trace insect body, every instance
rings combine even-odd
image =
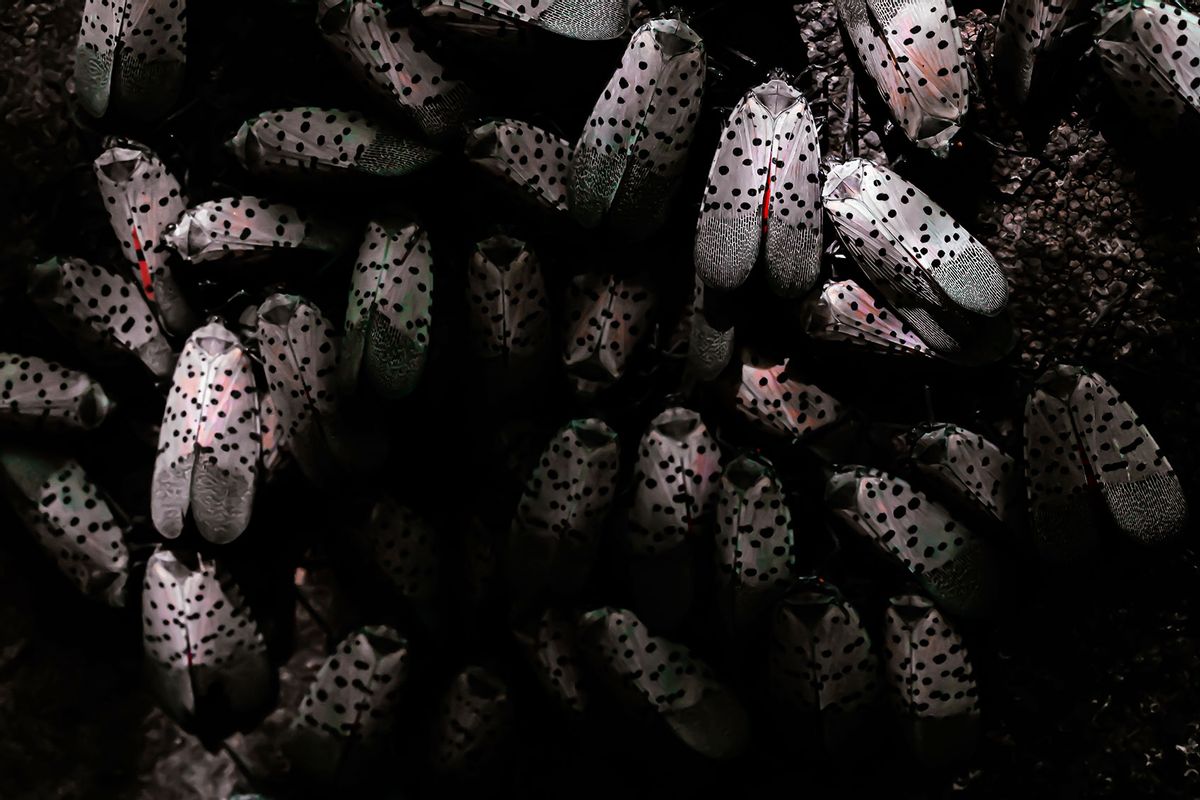
[[[833,167],[827,175],[823,191],[825,205],[843,242],[891,308],[937,353],[965,361],[992,360],[1000,355],[992,350],[1010,346],[1012,333],[999,344],[993,343],[992,319],[1002,315],[1010,292],[1006,276],[989,251],[925,193],[890,170],[858,158]]]
[[[180,536],[189,507],[201,535],[214,543],[225,543],[238,537],[250,522],[260,455],[261,425],[255,381],[250,359],[236,335],[215,321],[196,330],[185,344],[176,368],[163,417],[151,489],[151,516],[156,529],[169,539]]]
[[[782,78],[774,78],[750,90],[735,107],[724,129],[710,169],[697,229],[694,254],[697,272],[709,287],[732,290],[746,280],[762,250],[771,288],[782,295],[797,295],[812,287],[819,277],[821,251],[822,225],[817,127],[804,96]]]
[[[621,63],[598,100],[574,150],[574,161],[568,179],[568,204],[573,215],[585,227],[597,227],[607,215],[613,227],[633,239],[647,235],[661,225],[685,162],[699,112],[705,73],[705,53],[702,41],[688,25],[677,18],[654,19],[638,29],[630,41]]]
[[[894,119],[908,138],[918,146],[944,156],[968,109],[968,68],[954,10],[948,0],[835,0],[839,15],[866,71],[874,80]]]
[[[1097,29],[1096,44],[1102,66],[1122,95],[1133,105],[1158,116],[1166,123],[1174,124],[1188,107],[1200,111],[1200,17],[1177,5],[1159,0],[1126,0],[1112,4],[1104,14]]]
[[[387,126],[366,118],[358,112],[302,107],[264,112],[244,123],[227,145],[247,170],[255,174],[291,175],[309,173],[327,176],[354,174],[385,177],[403,176],[421,169],[438,157],[438,151],[419,143],[407,140]]]
[[[86,111],[96,117],[103,116],[111,106],[136,117],[153,119],[162,115],[174,104],[182,85],[186,58],[186,0],[87,0],[84,7],[79,37],[75,53],[75,84],[80,102]]]
[[[195,318],[184,299],[168,263],[167,234],[183,213],[187,202],[179,182],[152,151],[136,142],[109,139],[105,151],[94,161],[94,173],[114,232],[121,243],[124,256],[134,265],[143,294],[160,312],[165,329],[181,336],[191,331],[195,324]]]

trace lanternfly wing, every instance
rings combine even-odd
[[[986,316],[996,316],[1006,307],[1009,291],[1007,280],[991,253],[926,194],[890,170],[859,158],[833,167],[826,179],[822,196],[841,237],[873,283],[937,308],[945,307]]]
[[[978,507],[1001,523],[1010,520],[1012,512],[1011,504],[1016,494],[1016,468],[1012,458],[1000,450],[998,446],[980,435],[951,424],[938,424],[916,429],[910,435],[909,455],[916,469],[951,493]]]
[[[179,182],[152,151],[137,142],[109,139],[105,151],[94,161],[94,170],[113,230],[121,244],[124,257],[136,267],[140,286],[146,298],[157,307],[167,330],[179,336],[194,328],[194,316],[185,301],[168,263],[169,251],[165,248],[168,229],[177,222],[184,211],[187,202]]]
[[[127,3],[111,0],[86,0],[84,7],[75,57],[74,69],[76,88],[80,102],[86,111],[96,117],[103,116],[107,111],[111,97],[113,76],[120,40],[120,32],[126,12]]]
[[[733,110],[710,168],[707,188],[699,219],[695,247],[696,271],[710,287],[728,289],[741,285],[749,275],[762,248],[769,276],[773,290],[788,296],[803,292],[816,282],[820,267],[822,222],[816,124],[801,93],[777,77],[749,91]]]
[[[1134,21],[1131,5],[1118,4],[1108,10],[1101,19],[1096,32],[1096,48],[1100,58],[1100,64],[1111,80],[1119,96],[1134,109],[1163,128],[1173,126],[1186,111],[1186,104],[1168,77],[1161,73],[1142,50],[1137,34],[1133,31]]]
[[[336,251],[344,244],[340,233],[327,223],[310,217],[293,206],[248,196],[241,196],[209,201],[184,211],[177,222],[169,228],[164,238],[169,246],[188,262],[199,263],[229,258],[262,258],[280,250],[297,249]]]
[[[654,295],[640,279],[585,273],[573,278],[568,288],[567,303],[567,327],[563,360],[574,387],[581,394],[590,395],[618,381],[623,376],[630,356],[651,328],[647,321],[655,301]]]
[[[261,470],[265,481],[270,482],[278,471],[287,463],[289,457],[286,448],[286,433],[281,416],[269,390],[260,389],[259,396],[260,435],[261,450],[260,457]]]
[[[978,732],[978,709],[977,688],[969,655],[961,637],[929,599],[918,595],[892,596],[885,617],[885,668],[892,707],[908,721],[910,744],[918,758],[928,764],[939,765],[955,761],[972,751]]]
[[[107,356],[114,354],[133,354],[159,379],[170,374],[175,357],[153,313],[132,281],[77,258],[52,258],[35,266],[30,276],[29,292],[33,301],[65,336],[77,341],[90,351]]]
[[[1114,79],[1118,88],[1130,101],[1156,111],[1179,114],[1186,104],[1200,111],[1200,19],[1189,10],[1161,0],[1148,0],[1143,3],[1120,3],[1105,14],[1098,29],[1097,42],[1102,64]]]
[[[366,118],[360,112],[301,107],[264,112],[243,124],[228,146],[247,170],[255,174],[276,174],[285,175],[311,173],[330,175],[353,173],[386,177],[395,177],[410,174],[432,163],[439,155],[437,151],[425,145],[405,139],[386,126]]]
[[[359,749],[369,751],[394,729],[402,689],[408,676],[408,642],[392,628],[385,626],[367,626],[356,631],[340,642],[321,666],[300,705],[291,729],[288,746],[295,764],[306,773],[328,780],[334,780],[344,767],[349,769]]]
[[[154,690],[167,713],[183,724],[200,723],[216,714],[249,715],[270,706],[274,699],[274,676],[260,630],[234,581],[214,562],[197,558],[189,564],[170,551],[158,550],[151,556],[147,566],[142,597],[143,638]]]
[[[1082,460],[1068,405],[1070,394],[1076,382],[1069,373],[1056,380],[1046,376],[1029,396],[1025,408],[1024,454],[1026,469],[1026,485],[1030,503],[1032,531],[1039,555],[1050,560],[1066,560],[1090,550],[1095,543],[1097,523],[1089,494],[1087,469]]]
[[[101,385],[86,374],[34,356],[0,353],[0,426],[31,428],[44,427],[51,430],[92,430],[102,423],[113,405]]]
[[[86,0],[76,52],[75,75],[77,92],[84,109],[94,116],[104,116],[112,101],[120,110],[142,118],[153,118],[161,115],[174,103],[181,87],[185,63],[186,7],[185,0]]]
[[[564,212],[568,210],[566,182],[572,163],[572,147],[570,143],[550,133],[527,123],[510,119],[487,122],[476,128],[468,137],[464,148],[468,158],[490,173],[519,189],[535,204],[555,212]]]
[[[626,32],[629,24],[629,0],[546,0],[531,2],[527,0],[434,0],[421,10],[429,15],[428,6],[436,6],[440,9],[459,9],[477,15],[530,24],[560,35],[581,40],[604,40],[616,38]]]
[[[1075,373],[1077,382],[1070,396],[1070,412],[1074,427],[1112,517],[1123,532],[1142,542],[1157,542],[1174,536],[1180,532],[1187,517],[1187,504],[1179,479],[1154,439],[1128,403],[1124,402],[1114,388],[1101,375],[1067,367],[1058,367]]]
[[[589,572],[603,523],[615,496],[619,454],[618,434],[599,418],[575,419],[559,430],[546,448],[526,484],[511,529],[508,570],[510,581],[524,593],[534,593],[547,582],[555,591],[572,595],[580,589]]]
[[[782,364],[766,364],[749,355],[741,366],[741,378],[736,398],[737,408],[743,415],[773,435],[790,437],[800,439],[838,420],[842,414],[842,408],[836,399],[822,392],[819,387],[799,382],[788,374],[789,366],[787,360]]]
[[[871,638],[857,611],[833,586],[819,579],[807,579],[799,582],[777,606],[772,619],[768,672],[771,694],[785,706],[787,715],[800,714],[818,715],[826,744],[834,749],[855,731],[857,719],[847,717],[873,702],[878,690],[878,662],[872,650]]]
[[[7,479],[8,496],[21,519],[65,576],[83,593],[115,607],[124,607],[126,583],[129,575],[129,555],[126,543],[127,526],[118,518],[118,513],[75,459],[10,445],[0,449],[0,471]]]
[[[680,19],[653,19],[638,30],[629,43],[621,63],[597,103],[575,149],[573,168],[568,181],[569,206],[578,221],[586,227],[598,226],[607,211],[613,225],[631,237],[649,234],[662,223],[679,175],[683,168],[699,111],[705,73],[705,52],[699,36]]]
[[[720,448],[696,411],[677,407],[667,409],[652,420],[640,443],[634,476],[634,496],[629,518],[630,542],[635,553],[649,555],[669,550],[681,544],[715,505],[717,484],[720,473]]]
[[[498,755],[504,737],[508,732],[512,712],[507,685],[497,676],[479,666],[468,666],[456,675],[443,701],[437,728],[434,755],[434,768],[443,773],[470,774],[480,769]]]
[[[748,736],[748,719],[742,705],[713,677],[709,666],[693,655],[687,646],[651,634],[631,610],[602,606],[583,615],[579,626],[585,654],[613,691],[636,710],[650,709],[658,713],[684,743],[703,755],[714,758],[734,757],[745,748]]]
[[[1032,83],[1033,72],[1038,56],[1051,47],[1063,28],[1077,0],[1005,0],[1000,16],[997,38],[997,50],[1005,53],[1015,71],[1014,86],[1018,99],[1023,102],[1027,97]]]
[[[875,81],[892,114],[906,134],[916,145],[943,155],[956,132],[968,106],[968,71],[965,52],[952,6],[945,0],[911,0],[889,4],[881,0],[836,0],[839,14],[866,70]]]
[[[319,477],[327,465],[327,436],[332,435],[331,422],[335,409],[334,376],[337,354],[333,328],[317,308],[301,298],[293,295],[276,294],[269,297],[258,309],[257,342],[274,407],[284,436],[282,444],[295,458],[310,480]]]
[[[438,576],[438,563],[436,555],[436,533],[428,521],[411,509],[386,498],[375,504],[364,533],[373,559],[389,582],[401,596],[412,602],[420,603],[430,600],[436,591]]]
[[[390,95],[406,116],[432,138],[450,134],[468,114],[471,98],[470,90],[459,81],[448,79],[442,66],[424,49],[415,42],[408,27],[388,22],[386,8],[373,0],[320,0],[318,7],[318,23],[327,40],[347,58],[352,68],[374,87]]]
[[[688,370],[700,380],[707,381],[716,378],[727,366],[732,356],[735,331],[731,324],[726,330],[718,330],[710,323],[705,311],[705,285],[698,274],[695,279],[693,296],[687,320],[690,324],[688,331]]]
[[[790,584],[795,561],[791,515],[784,492],[771,464],[764,458],[744,454],[727,465],[721,478],[718,492],[716,551],[718,562],[718,578],[723,596],[723,610],[734,628],[740,628],[760,613]]]
[[[808,300],[804,306],[805,331],[809,336],[821,340],[852,343],[888,352],[930,356],[935,355],[913,330],[862,287],[852,280],[827,283],[821,292]]]
[[[362,374],[382,396],[393,399],[404,397],[414,389],[423,370],[429,344],[434,279],[431,247],[424,229],[415,223],[401,224],[370,222],[354,268],[346,318],[342,360],[339,366],[339,383],[344,392],[353,393]]]
[[[837,471],[829,480],[826,491],[826,500],[832,512],[853,531],[865,537],[920,581],[948,610],[965,615],[977,616],[986,613],[991,605],[996,588],[991,561],[994,557],[985,543],[952,518],[947,510],[901,479],[878,470],[852,466]]]
[[[128,0],[121,30],[121,44],[115,78],[115,96],[119,107],[138,117],[158,118],[173,105],[182,87],[186,57],[186,0]]]
[[[260,425],[257,394],[250,360],[235,335],[216,322],[196,330],[184,346],[174,376],[163,417],[151,493],[151,515],[156,529],[171,539],[181,534],[189,506],[201,535],[220,544],[238,537],[248,525],[252,509],[260,451]]]
[[[523,647],[527,658],[543,687],[565,709],[574,713],[581,713],[586,710],[589,700],[589,694],[583,686],[582,667],[577,650],[575,620],[554,609],[546,609],[531,630],[516,630],[516,637]]]
[[[509,360],[529,359],[537,353],[548,335],[549,314],[544,280],[539,258],[523,241],[500,233],[477,243],[468,265],[467,283],[472,325],[475,333],[474,348],[479,357]]]

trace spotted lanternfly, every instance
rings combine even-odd
[[[398,105],[402,113],[432,139],[451,134],[469,114],[472,98],[469,88],[461,82],[447,78],[443,67],[424,49],[414,42],[410,28],[389,22],[386,8],[373,0],[319,0],[317,22],[327,41],[343,54],[353,71],[374,88],[391,97]]]
[[[871,638],[857,611],[834,586],[820,579],[810,578],[799,581],[776,607],[772,618],[768,667],[769,690],[772,696],[783,707],[779,710],[793,727],[798,719],[808,724],[799,727],[819,730],[821,741],[833,752],[847,744],[861,728],[865,711],[875,699],[879,688],[877,659],[872,651]]]
[[[408,642],[391,627],[379,625],[362,627],[343,639],[321,666],[300,704],[285,743],[292,765],[308,776],[328,783],[340,781],[353,782],[355,774],[377,756],[397,722],[397,711],[409,670]]]
[[[524,44],[532,27],[521,24],[509,18],[495,14],[483,14],[462,7],[453,0],[412,0],[422,17],[440,30],[453,35],[472,37],[470,44],[477,48],[489,48],[504,54]]]
[[[1034,68],[1041,54],[1051,48],[1062,31],[1076,4],[1076,0],[1005,0],[999,19],[996,45],[998,58],[1008,60],[1013,73],[1014,90],[1018,100],[1023,102],[1027,99],[1032,83]]]
[[[726,466],[719,482],[717,504],[716,553],[720,610],[733,630],[742,629],[774,602],[791,583],[795,557],[791,515],[783,488],[770,462],[763,457],[746,454],[738,457]]]
[[[15,445],[5,445],[0,451],[0,471],[6,479],[3,484],[13,508],[63,574],[84,594],[114,607],[124,607],[126,600],[126,585],[129,575],[129,555],[126,543],[128,527],[120,513],[100,491],[80,464],[71,458]]]
[[[132,356],[138,359],[158,378],[166,378],[173,368],[175,357],[154,314],[134,283],[129,279],[76,258],[52,258],[35,266],[29,277],[29,294],[34,303],[64,336],[75,341],[87,352],[99,360]]]
[[[188,339],[179,358],[163,416],[151,490],[151,517],[158,532],[171,539],[181,535],[189,507],[201,536],[215,543],[225,543],[237,538],[248,525],[252,511],[260,453],[260,425],[258,400],[251,360],[236,336],[217,321],[197,329]]]
[[[202,263],[230,258],[243,259],[260,259],[275,254],[282,249],[300,249],[335,252],[346,245],[342,231],[330,223],[310,217],[293,206],[250,196],[239,196],[204,202],[183,212],[176,223],[168,228],[164,238],[167,244],[189,263]]]
[[[362,533],[371,559],[398,594],[419,608],[432,600],[436,591],[439,572],[435,546],[437,538],[434,529],[426,519],[411,509],[386,497],[375,503]]]
[[[550,319],[543,271],[538,257],[522,240],[502,234],[497,234],[477,243],[468,263],[467,292],[475,355],[505,372],[513,370],[520,374],[521,368],[536,360],[548,340]]]
[[[421,13],[426,16],[449,13],[458,10],[474,15],[527,24],[567,37],[582,40],[604,40],[616,38],[626,32],[629,24],[629,0],[544,0],[538,3],[525,0],[432,0],[421,7]]]
[[[622,62],[598,100],[574,150],[574,159],[568,180],[568,204],[573,215],[584,227],[597,227],[606,215],[613,228],[632,238],[647,236],[659,227],[664,220],[686,158],[700,110],[706,64],[704,46],[698,35],[680,19],[666,18],[653,20],[639,28],[627,46]]]
[[[582,669],[576,643],[575,619],[560,611],[548,608],[528,630],[516,629],[515,635],[539,681],[551,697],[564,709],[574,714],[581,714],[588,708],[589,694],[583,684]]]
[[[259,628],[237,585],[217,563],[200,556],[187,556],[160,549],[152,554],[147,565],[142,596],[143,636],[146,661],[151,677],[151,686],[164,710],[188,730],[211,731],[219,738],[269,709],[276,700],[276,674],[269,662],[265,643]]]
[[[741,368],[741,376],[736,398],[736,407],[742,415],[770,434],[798,440],[816,432],[837,421],[843,413],[841,404],[818,387],[800,382],[789,374],[789,362],[785,360],[782,364],[771,364],[746,353]]]
[[[143,294],[157,308],[168,331],[183,336],[194,328],[195,320],[170,269],[165,238],[168,230],[183,214],[187,201],[179,182],[150,149],[131,140],[108,139],[105,151],[94,161],[94,172],[114,232],[121,243],[124,256],[135,267]]]
[[[978,734],[979,720],[978,694],[970,657],[961,637],[929,599],[915,594],[892,596],[885,614],[884,640],[886,686],[891,706],[902,719],[910,746],[918,759],[930,766],[940,766],[955,762],[973,752]]]
[[[842,520],[849,529],[863,537],[906,570],[948,611],[967,616],[982,616],[992,608],[998,587],[995,565],[996,557],[989,545],[955,520],[948,511],[903,480],[878,470],[857,466],[841,468],[829,478],[825,494],[826,502],[834,516]]]
[[[951,495],[980,510],[1000,523],[1007,523],[1014,515],[1012,504],[1017,496],[1017,469],[1013,458],[1002,452],[998,446],[982,436],[953,424],[940,423],[919,426],[908,434],[903,446],[908,461],[917,471]]]
[[[434,768],[444,774],[468,775],[477,773],[491,765],[499,755],[512,723],[512,711],[508,688],[503,680],[482,667],[472,665],[465,668],[456,675],[444,697],[436,729],[433,753]]]
[[[566,182],[572,163],[572,147],[569,142],[528,123],[510,119],[503,119],[486,123],[474,129],[467,139],[464,150],[470,160],[524,193],[528,199],[536,205],[554,212],[566,212],[568,208]]]
[[[74,72],[77,96],[84,109],[95,117],[103,116],[112,106],[124,113],[147,119],[161,116],[174,104],[182,85],[186,60],[186,1],[180,0],[86,0],[75,56]]]
[[[1047,555],[1070,556],[1092,543],[1094,519],[1090,507],[1091,489],[1097,485],[1109,513],[1119,529],[1138,542],[1155,543],[1175,537],[1182,529],[1187,517],[1187,503],[1178,477],[1156,442],[1132,408],[1102,376],[1079,367],[1059,365],[1042,374],[1026,405],[1025,454],[1028,472],[1028,487],[1035,537]]]
[[[1102,66],[1122,96],[1134,106],[1159,116],[1164,123],[1174,124],[1187,106],[1200,111],[1200,18],[1189,10],[1163,0],[1122,0],[1108,5],[1096,31],[1096,44]]]
[[[330,441],[334,434],[333,419],[336,409],[334,382],[337,354],[333,327],[315,306],[295,295],[273,294],[258,308],[256,339],[282,439],[278,444],[291,454],[309,479],[319,483],[331,467]]]
[[[367,118],[357,111],[302,107],[267,111],[244,123],[227,145],[246,169],[253,174],[284,176],[310,174],[329,176],[354,174],[385,177],[396,177],[410,174],[432,163],[439,155],[438,151],[420,143],[405,139],[387,126]]]
[[[762,250],[769,285],[776,293],[793,297],[810,289],[819,278],[822,243],[821,191],[817,126],[803,94],[781,78],[776,77],[750,90],[737,104],[725,126],[711,166],[697,226],[694,255],[697,274],[711,287],[728,290],[742,285],[749,276]]]
[[[890,353],[908,354],[932,357],[934,353],[904,321],[887,309],[860,285],[851,280],[826,283],[822,291],[806,300],[803,311],[805,332],[814,339],[837,342],[847,342]]]
[[[667,409],[655,417],[640,441],[634,475],[633,499],[629,514],[629,543],[632,551],[641,555],[655,555],[679,546],[715,508],[717,484],[720,477],[720,448],[697,412],[680,406]]]
[[[863,67],[874,81],[893,118],[907,137],[918,146],[944,157],[968,109],[968,68],[954,9],[948,0],[906,0],[896,3],[885,3],[880,0],[835,0],[839,15]]]
[[[640,278],[620,278],[614,274],[602,275],[584,273],[573,278],[568,288],[566,303],[567,323],[563,361],[574,390],[581,395],[593,395],[618,381],[624,374],[630,357],[638,345],[652,329],[647,319],[654,307],[655,295]]]
[[[289,456],[284,446],[286,435],[280,411],[276,406],[269,390],[259,388],[260,441],[261,446],[260,464],[264,481],[270,482],[274,477],[289,461]]]
[[[0,353],[0,426],[11,428],[43,428],[51,430],[92,430],[103,422],[113,405],[101,385],[86,374],[34,356]]]
[[[619,456],[618,434],[599,418],[573,420],[558,431],[547,446],[526,484],[512,524],[508,552],[508,577],[514,589],[528,596],[545,587],[556,593],[570,596],[578,593],[588,577],[606,517],[615,496]]]
[[[699,381],[712,381],[725,369],[732,357],[735,330],[732,324],[723,330],[714,327],[705,312],[705,286],[701,278],[697,275],[694,282],[693,296],[680,321],[680,327],[685,337],[688,372]]]
[[[961,340],[962,330],[986,340],[995,335],[987,325],[988,319],[1003,314],[1010,291],[1006,277],[990,252],[922,191],[887,168],[857,158],[833,167],[827,175],[822,194],[826,207],[845,245],[887,304],[937,353],[962,360],[985,358]],[[984,333],[974,333],[978,326]]]
[[[579,627],[583,653],[610,691],[633,713],[651,712],[659,716],[682,742],[702,755],[712,758],[730,758],[743,751],[748,741],[748,720],[745,710],[735,696],[714,678],[708,665],[693,655],[687,646],[651,634],[632,610],[602,606],[583,615]]]
[[[423,371],[429,345],[434,278],[431,247],[426,232],[417,223],[372,222],[368,226],[353,273],[346,318],[342,357],[338,367],[339,387],[348,394],[354,394],[362,376],[381,395],[389,399],[400,399],[414,390]]]

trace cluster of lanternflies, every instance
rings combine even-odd
[[[788,712],[813,721],[830,747],[849,738],[879,695],[887,695],[918,756],[938,762],[968,743],[979,712],[970,658],[953,621],[988,615],[1000,583],[995,545],[959,520],[1014,524],[1024,480],[1032,538],[1044,559],[1069,561],[1092,548],[1103,510],[1117,529],[1144,543],[1164,541],[1181,531],[1187,511],[1179,481],[1149,432],[1105,378],[1079,366],[1047,368],[1026,401],[1024,458],[1019,462],[982,436],[952,424],[923,424],[901,439],[910,478],[855,464],[833,469],[824,493],[830,513],[908,576],[915,590],[891,598],[877,643],[856,610],[827,580],[797,577],[787,490],[763,454],[725,452],[696,411],[673,406],[655,418],[639,443],[629,504],[618,503],[620,438],[601,418],[572,419],[548,443],[515,510],[503,564],[518,602],[568,597],[588,576],[608,516],[627,514],[628,549],[642,573],[668,583],[682,547],[707,530],[717,559],[718,605],[732,631],[762,623],[770,636],[769,690]],[[152,525],[169,540],[189,527],[217,545],[237,539],[249,524],[257,486],[290,461],[316,484],[360,454],[369,435],[347,410],[367,397],[393,402],[409,395],[420,380],[430,340],[434,272],[430,241],[418,221],[380,218],[365,224],[340,334],[312,302],[280,292],[234,319],[199,318],[176,283],[173,264],[259,259],[289,248],[340,251],[347,233],[287,204],[239,195],[190,205],[182,184],[150,149],[134,141],[112,140],[94,162],[98,186],[129,265],[115,272],[73,258],[51,259],[32,269],[28,290],[36,306],[91,360],[136,359],[167,387],[150,495]],[[734,329],[717,329],[705,317],[705,295],[734,292],[760,267],[772,292],[796,299],[807,335],[906,357],[976,365],[995,361],[1011,347],[1006,276],[989,251],[917,186],[870,160],[822,163],[817,126],[803,94],[774,73],[736,104],[716,144],[695,235],[694,299],[669,343],[695,383],[738,372],[737,411],[782,442],[799,442],[843,419],[846,407],[781,364],[734,354]],[[527,26],[578,39],[629,37],[625,54],[574,144],[516,119],[493,120],[469,130],[464,155],[557,219],[638,241],[661,226],[693,141],[705,80],[704,42],[678,14],[649,19],[622,0],[437,0],[420,4],[421,23],[490,36]],[[305,108],[266,111],[243,125],[228,146],[251,175],[402,176],[427,166],[471,117],[474,95],[373,0],[319,0],[317,24],[357,77],[379,89],[406,127],[351,111]],[[662,721],[685,745],[713,758],[734,755],[746,745],[748,717],[736,696],[688,647],[655,634],[633,610],[603,606],[578,616],[553,609],[520,637],[547,690],[571,713],[582,713],[595,689]],[[148,669],[164,708],[187,728],[220,712],[250,716],[273,703],[276,679],[259,626],[228,574],[211,559],[162,546],[149,557],[141,597]],[[968,108],[968,68],[953,9],[943,0],[836,0],[842,23],[898,127],[914,146],[945,153]],[[0,466],[23,520],[78,589],[116,607],[129,599],[128,521],[74,460],[21,444],[0,450]],[[322,666],[295,715],[290,744],[297,769],[330,779],[366,758],[391,729],[408,668],[408,642],[393,628],[372,625],[348,636]],[[88,0],[78,45],[75,81],[79,102],[88,112],[160,116],[176,101],[186,53],[184,2]],[[494,375],[517,376],[544,351],[551,334],[542,266],[523,241],[499,234],[478,244],[467,268],[473,345]],[[1149,0],[1106,9],[1096,30],[1099,60],[1128,101],[1178,113],[1197,102],[1196,16]],[[573,279],[562,362],[576,392],[595,395],[621,379],[631,352],[647,337],[651,293],[630,277],[587,275]],[[89,431],[103,423],[112,403],[90,375],[28,355],[5,355],[1,417],[12,426]],[[468,769],[493,748],[511,711],[504,681],[480,667],[468,667],[452,682],[438,729],[437,761],[446,770]],[[419,515],[387,499],[376,506],[368,534],[380,564],[403,596],[420,601],[430,590],[433,534]],[[1071,1],[1009,0],[1000,33],[1019,97],[1027,94],[1037,60],[1078,10]],[[868,280],[819,283],[827,220]]]

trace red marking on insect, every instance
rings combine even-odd
[[[1098,486],[1100,482],[1094,471],[1088,454],[1081,442],[1076,441],[1074,446],[1081,463],[1084,469],[1087,484],[1090,488]]]
[[[766,232],[768,225],[769,210],[771,195],[771,185],[773,178],[771,170],[773,164],[769,162],[768,167],[768,171],[764,193],[764,199],[762,209],[762,224],[763,232]]]
[[[138,261],[141,279],[144,292],[148,299],[154,300],[154,295],[149,266],[145,258],[144,254],[137,231],[136,226],[133,226],[131,230],[133,243]]]

